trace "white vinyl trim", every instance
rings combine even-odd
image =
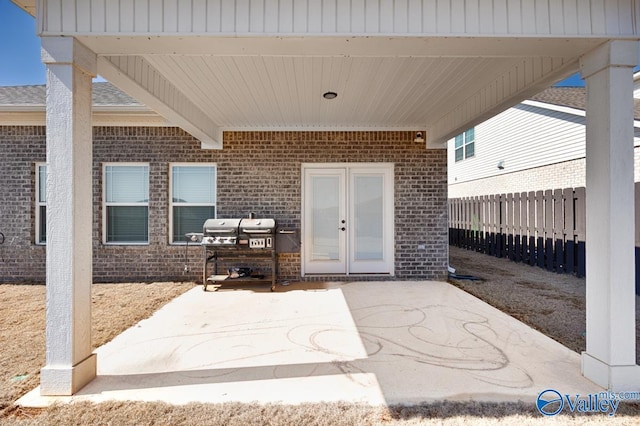
[[[190,207],[200,207],[205,206],[209,207],[213,206],[216,212],[215,217],[217,217],[217,163],[170,163],[169,168],[169,244],[178,245],[185,245],[186,243],[184,240],[180,241],[174,241],[173,238],[174,229],[173,224],[174,208],[175,206]],[[213,203],[196,203],[174,202],[173,199],[173,189],[174,167],[212,167],[215,171],[215,181],[216,193]]]
[[[147,167],[150,176],[150,164],[141,162],[111,162],[109,163],[103,163],[102,170],[103,183],[102,194],[102,242],[106,245],[149,245],[150,239],[149,230],[147,229],[147,242],[111,242],[107,241],[108,227],[107,211],[109,206],[145,206],[149,209],[149,193],[147,193],[147,202],[132,203],[112,202],[107,202],[107,186],[106,171],[107,167],[115,167],[134,166]],[[149,187],[149,182],[146,183]]]
[[[41,200],[41,194],[40,187],[41,183],[40,172],[43,167],[46,174],[46,163],[42,162],[36,162],[35,165],[35,191],[34,189],[35,197],[35,239],[34,241],[36,245],[46,245],[46,242],[42,241],[41,219],[42,220],[40,211],[42,206],[46,208],[46,201]],[[45,183],[46,186],[46,180]]]

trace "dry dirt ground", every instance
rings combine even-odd
[[[598,424],[633,425],[640,424],[640,405],[624,403],[613,418],[604,415],[564,414],[550,418],[542,417],[531,404],[517,403],[444,402],[407,407],[374,407],[346,404],[308,404],[296,406],[229,403],[174,406],[158,403],[118,403],[60,405],[41,410],[18,408],[12,402],[38,384],[39,370],[44,364],[44,285],[0,285],[0,425],[317,425],[373,425],[474,424],[487,425]],[[584,347],[584,281],[571,276],[559,275],[483,255],[451,248],[451,264],[462,274],[471,274],[482,277],[483,281],[456,281],[452,282],[577,351]],[[97,284],[92,287],[93,309],[93,343],[96,347],[105,343],[127,328],[148,317],[163,304],[193,287],[193,283],[137,283],[133,284]]]
[[[563,344],[574,351],[580,353],[585,350],[586,340],[585,279],[566,274],[557,274],[543,269],[450,246],[450,265],[456,269],[456,274],[470,275],[483,279],[479,281],[463,280],[450,280],[450,282]],[[637,362],[640,362],[640,297],[636,296],[636,346]]]

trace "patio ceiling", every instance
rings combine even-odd
[[[363,31],[356,31],[358,13],[351,12],[350,30],[340,32],[341,15],[322,15],[319,30],[311,31],[317,20],[310,14],[313,3],[308,2],[308,15],[270,18],[240,9],[240,1],[235,9],[221,9],[220,15],[199,17],[193,2],[189,14],[154,20],[154,8],[142,9],[141,15],[131,18],[123,6],[113,14],[107,9],[69,9],[77,18],[69,21],[63,9],[46,9],[40,20],[39,31],[42,36],[72,35],[98,55],[98,73],[133,97],[200,139],[205,147],[220,148],[224,130],[426,130],[428,147],[444,147],[446,139],[512,106],[577,71],[579,58],[608,39],[608,35],[596,36],[597,19],[586,17],[591,33],[581,37],[567,19],[555,33],[547,26],[555,21],[536,20],[531,29],[524,5],[515,32],[490,15],[494,27],[484,36],[473,33],[473,11],[461,22],[470,27],[458,32],[454,27],[456,16],[451,14],[451,27],[440,29],[440,21],[433,21],[438,32],[428,35],[426,2],[419,28],[411,34],[412,16],[408,9],[398,22],[408,22],[383,33],[383,22],[392,22],[381,8],[370,21],[367,14]],[[283,33],[281,28],[305,24],[305,33]],[[30,13],[34,13],[34,0],[14,1]],[[328,91],[337,92],[337,99],[325,100],[322,94]],[[369,35],[368,22],[378,26]],[[329,2],[321,12],[331,12]],[[481,24],[486,16],[475,16]],[[552,16],[553,10],[539,9]],[[80,19],[81,12],[92,19]],[[512,25],[511,16],[504,24]]]
[[[271,38],[267,39],[203,37],[189,39],[153,40],[101,38],[79,36],[79,40],[100,55],[99,74],[152,108],[158,110],[153,101],[127,83],[135,82],[134,86],[145,86],[144,80],[156,78],[155,86],[167,84],[197,110],[202,112],[219,133],[228,130],[426,130],[430,145],[435,147],[466,127],[473,125],[513,105],[577,71],[579,56],[597,46],[602,40],[516,40],[496,39],[476,40],[413,38]],[[337,92],[337,98],[327,101],[322,95],[328,91]]]

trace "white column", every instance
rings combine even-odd
[[[586,256],[586,350],[582,355],[582,373],[596,383],[613,391],[638,390],[640,385],[640,367],[636,365],[635,311],[634,234],[634,223],[633,69],[638,59],[638,43],[634,41],[610,41],[581,58],[581,73],[586,82],[587,93],[586,158],[586,233],[587,237]]]
[[[46,365],[41,371],[41,395],[72,395],[96,376],[96,355],[92,354],[91,331],[92,239],[92,129],[91,119],[92,99],[92,76],[96,76],[96,55],[72,37],[42,37],[42,60],[47,66],[46,132],[47,148],[47,172],[46,327]]]

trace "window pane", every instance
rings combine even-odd
[[[473,156],[474,154],[474,144],[473,142],[471,143],[466,145],[465,148],[465,158],[468,158]]]
[[[121,166],[105,166],[106,182],[106,201],[109,203],[144,203],[148,202],[149,166]]]
[[[475,132],[475,128],[471,128],[465,132],[465,143],[468,143],[474,140],[475,136],[474,137]]]
[[[39,239],[38,243],[46,243],[46,206],[39,206],[39,231],[40,229]]]
[[[172,187],[173,202],[186,203],[211,204],[215,204],[216,188],[216,169],[212,166],[173,166]]]
[[[148,242],[148,206],[107,206],[107,242],[135,242],[144,243]]]
[[[46,202],[46,166],[38,166],[39,179],[38,198],[39,196],[38,201],[44,203]]]
[[[207,219],[215,217],[215,206],[174,206],[173,211],[173,235],[172,240],[176,242],[185,241],[185,234],[192,232],[202,232],[204,223]]]
[[[456,149],[462,147],[463,145],[463,136],[462,134],[455,136],[455,147]]]
[[[462,160],[464,152],[462,146],[461,148],[457,148],[455,151],[455,160],[456,162]]]

